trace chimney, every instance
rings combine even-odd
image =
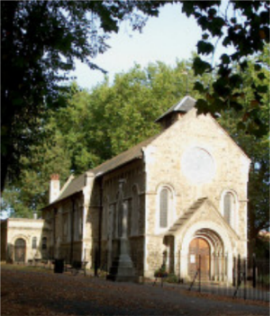
[[[93,179],[95,176],[96,175],[92,172],[90,171],[86,171],[88,172],[85,172],[84,179],[84,186],[88,186],[92,183]]]
[[[51,175],[50,186],[49,203],[51,203],[55,201],[58,197],[60,192],[60,185],[59,174],[53,174]]]

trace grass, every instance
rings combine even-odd
[[[12,264],[6,263],[1,261],[1,268],[4,267],[6,268],[4,269],[17,270],[35,271],[37,271],[51,273],[53,272],[53,269],[45,268],[44,266],[21,264]]]

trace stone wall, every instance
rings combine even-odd
[[[58,259],[65,259],[66,262],[75,261],[82,261],[82,253],[83,215],[83,195],[79,193],[67,199],[58,202],[45,209],[43,212],[43,216],[46,222],[51,228],[50,238],[50,242],[52,257]]]
[[[143,149],[144,153],[144,159],[138,159],[98,177],[93,172],[86,173],[86,182],[82,192],[76,195],[75,201],[76,215],[72,213],[74,206],[74,195],[59,203],[47,209],[46,221],[50,226],[55,225],[56,229],[55,236],[51,235],[51,242],[59,250],[57,255],[67,258],[71,247],[71,234],[74,233],[73,244],[74,259],[80,257],[89,262],[88,267],[94,268],[100,249],[101,263],[101,268],[108,270],[113,259],[118,253],[119,237],[121,233],[120,221],[123,217],[122,213],[128,212],[126,225],[131,257],[138,274],[153,277],[153,273],[166,261],[168,265],[169,272],[180,273],[180,261],[175,258],[182,255],[183,246],[188,253],[188,244],[196,234],[195,226],[198,231],[205,228],[218,234],[215,228],[217,224],[223,233],[219,236],[226,250],[230,249],[234,254],[247,255],[247,188],[249,165],[250,160],[210,115],[197,115],[194,108],[175,122]],[[197,211],[196,216],[187,218],[185,225],[175,233],[171,234],[168,242],[168,231],[175,221],[185,214],[197,200],[206,197],[210,204]],[[223,197],[228,190],[235,198],[235,226],[229,227],[223,219]],[[159,214],[159,196],[161,191],[165,186],[169,193],[169,211],[168,224],[166,228],[160,227]],[[164,258],[164,254],[174,256],[174,262]],[[201,160],[196,162],[196,151],[202,153]],[[74,231],[71,230],[71,221],[74,221]],[[200,176],[201,169],[206,171]],[[80,233],[80,223],[82,223],[82,228]],[[197,223],[204,223],[203,227]],[[194,163],[198,165],[193,168]]]
[[[192,110],[166,130],[147,147],[145,151],[147,191],[146,194],[146,206],[147,240],[146,244],[147,254],[146,262],[147,262],[146,270],[149,270],[149,274],[153,273],[153,268],[156,264],[151,257],[151,253],[160,252],[162,244],[162,237],[163,233],[158,230],[158,219],[157,215],[158,209],[158,191],[160,187],[165,186],[171,190],[173,195],[173,201],[170,210],[173,213],[170,225],[188,210],[195,201],[202,197],[206,197],[214,204],[215,208],[221,212],[221,198],[224,191],[228,190],[234,193],[237,198],[237,203],[236,207],[237,215],[237,224],[234,229],[239,238],[234,240],[238,252],[244,256],[246,255],[247,233],[247,184],[248,178],[249,160],[239,147],[235,144],[225,131],[210,116],[196,115],[196,110]],[[198,183],[187,178],[183,158],[186,151],[193,148],[201,148],[211,155],[214,161],[214,169],[212,179],[211,177],[203,183]]]
[[[26,244],[26,251],[25,262],[36,259],[48,259],[50,256],[51,234],[50,229],[45,225],[45,221],[41,219],[40,220],[32,219],[11,218],[7,220],[7,253],[6,260],[9,262],[15,262],[15,244],[16,240],[20,238],[24,240]],[[33,250],[32,243],[34,237],[38,238],[37,239],[37,248]],[[46,249],[43,249],[42,244],[42,238],[47,238]]]
[[[102,262],[101,266],[106,266],[105,261],[108,262],[107,266],[109,266],[114,258],[118,253],[118,228],[121,215],[118,219],[117,211],[119,195],[119,180],[124,180],[123,189],[123,197],[122,202],[126,204],[127,212],[127,233],[129,241],[130,252],[132,260],[137,272],[141,275],[143,274],[143,265],[145,221],[145,179],[144,166],[143,161],[139,160],[130,163],[124,167],[118,170],[116,170],[104,176],[102,184],[103,188],[102,229]]]

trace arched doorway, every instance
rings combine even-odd
[[[15,242],[15,262],[25,262],[26,252],[26,243],[24,239],[20,238],[17,238]]]
[[[210,247],[208,242],[204,239],[200,237],[197,237],[190,242],[189,249],[189,264],[188,268],[189,276],[193,279],[200,266],[201,270],[201,278],[204,280],[209,280],[210,272]]]
[[[177,241],[177,248],[180,249],[180,255],[177,264],[179,268],[181,278],[191,281],[194,277],[196,272],[193,273],[195,266],[195,271],[197,266],[194,263],[198,257],[196,259],[196,248],[192,242],[194,240],[200,239],[205,241],[207,246],[204,247],[209,254],[209,260],[205,260],[206,268],[208,262],[209,268],[205,271],[210,280],[221,281],[232,281],[233,261],[233,248],[227,231],[225,227],[220,226],[215,223],[210,221],[206,222],[202,221],[193,225],[186,231],[182,240],[179,238]],[[204,248],[199,245],[198,248]],[[194,255],[191,258],[190,255]],[[195,248],[191,250],[190,248]],[[193,263],[193,266],[190,264]],[[198,254],[199,256],[200,250]]]

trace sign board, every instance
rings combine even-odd
[[[196,258],[195,255],[190,255],[190,263],[195,263],[196,262]]]

